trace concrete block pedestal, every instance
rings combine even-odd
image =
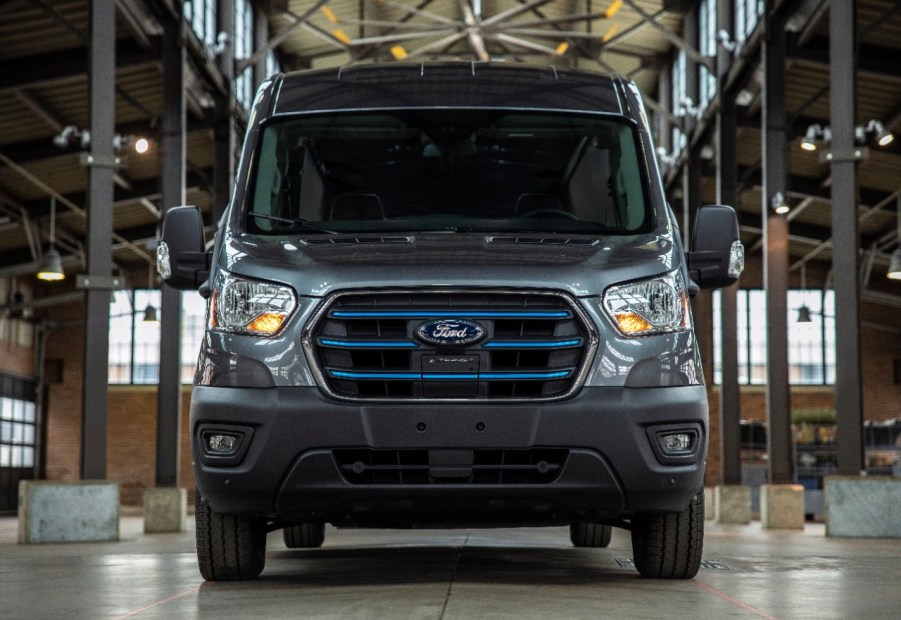
[[[794,484],[767,484],[761,486],[760,502],[761,524],[764,529],[803,529],[805,524],[805,499],[803,486]]]
[[[885,476],[859,477],[853,476],[827,476],[825,480],[825,503],[826,537],[901,538],[901,477]]]
[[[144,533],[168,533],[185,531],[187,522],[187,490],[183,488],[169,487],[146,489],[144,496]]]
[[[57,482],[24,480],[19,483],[18,540],[20,544],[43,543],[119,541],[119,486],[117,482],[97,481]]]
[[[716,522],[727,524],[748,524],[751,520],[751,488],[746,485],[720,485],[715,488]]]

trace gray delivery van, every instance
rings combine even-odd
[[[646,115],[636,85],[621,77],[557,68],[492,63],[400,64],[346,67],[278,75],[265,82],[254,99],[233,195],[211,243],[205,242],[200,211],[192,206],[169,209],[158,254],[160,272],[170,287],[199,290],[208,300],[208,326],[199,355],[190,412],[190,429],[197,489],[197,549],[201,573],[208,580],[253,579],[264,567],[267,532],[282,529],[287,547],[316,547],[323,543],[324,523],[340,527],[480,527],[569,525],[574,546],[605,547],[614,526],[630,531],[637,571],[648,578],[692,578],[700,566],[703,537],[703,481],[709,431],[707,399],[688,299],[700,289],[731,285],[744,267],[734,210],[724,206],[700,207],[687,249],[663,192]]]

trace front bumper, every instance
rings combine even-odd
[[[265,515],[276,518],[364,525],[544,524],[609,519],[638,513],[682,511],[702,486],[707,445],[707,404],[704,386],[652,388],[584,388],[571,399],[542,403],[493,404],[488,402],[444,404],[410,402],[367,404],[338,402],[324,397],[317,388],[226,388],[197,386],[192,394],[191,429],[197,487],[216,512]],[[351,480],[335,461],[335,449],[420,450],[433,454],[554,448],[568,453],[564,465],[552,481],[515,483],[435,478],[420,483],[376,484]],[[693,429],[697,438],[693,451],[673,458],[660,454],[654,440],[658,429]],[[243,439],[236,457],[211,456],[200,439],[205,433],[236,430]]]

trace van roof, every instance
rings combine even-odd
[[[477,107],[591,112],[613,114],[627,114],[628,107],[624,100],[623,78],[598,73],[560,68],[496,62],[458,62],[454,63],[395,63],[379,65],[354,65],[337,68],[289,73],[276,78],[273,115],[320,111],[443,107]]]

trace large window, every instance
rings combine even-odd
[[[704,57],[715,59],[717,51],[717,0],[702,0],[699,11],[699,51]],[[713,98],[717,89],[717,79],[715,73],[703,65],[699,65],[699,105],[702,109],[707,106]]]
[[[8,375],[0,374],[0,468],[34,468],[35,462],[36,427],[35,391],[33,383]]]
[[[791,290],[788,294],[789,320],[788,336],[789,380],[791,384],[835,384],[835,348],[834,291]],[[766,293],[761,290],[739,290],[737,296],[737,336],[738,378],[741,385],[761,385],[767,382],[767,330]],[[718,384],[722,381],[721,295],[717,291],[713,298],[714,364],[714,382]],[[810,321],[800,323],[796,320],[802,305],[809,309]]]
[[[215,45],[217,41],[217,0],[189,0],[184,3],[184,15],[198,38],[205,44],[211,46]]]
[[[765,11],[765,4],[764,0],[736,0],[734,5],[735,27],[735,39],[738,44],[743,43],[750,35],[754,30]]]
[[[160,290],[115,291],[110,308],[109,367],[108,381],[112,384],[156,384],[159,380],[160,323],[145,321],[145,313],[149,304],[158,312],[160,300]],[[192,383],[196,360],[203,335],[205,323],[206,301],[196,293],[182,293],[182,304],[180,374],[182,383]]]
[[[254,39],[253,41],[254,25],[253,10],[249,0],[235,0],[235,39],[234,54],[236,60],[241,61],[253,55]],[[252,103],[254,91],[252,65],[235,78],[235,94],[238,101],[246,110]]]

